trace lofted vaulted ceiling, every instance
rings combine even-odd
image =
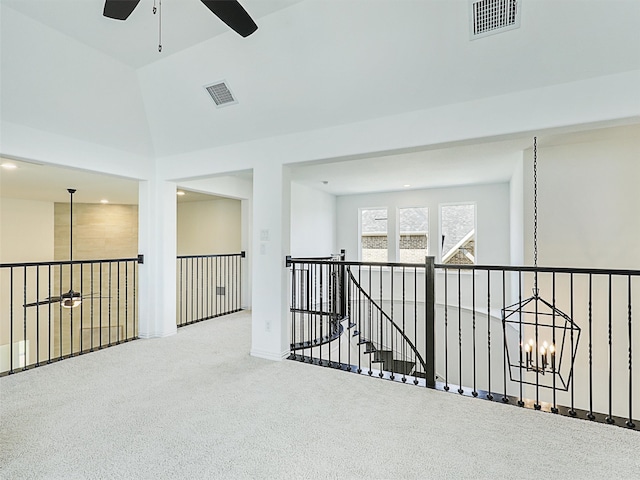
[[[182,153],[355,122],[640,69],[640,2],[633,0],[521,0],[521,28],[475,40],[469,36],[469,1],[463,0],[241,0],[260,28],[246,39],[229,30],[197,0],[163,0],[162,53],[157,52],[158,20],[151,12],[154,0],[144,0],[125,23],[102,17],[103,0],[0,0],[2,53],[1,121],[61,137],[74,139],[132,155],[141,162]],[[225,79],[238,101],[237,105],[217,109],[203,86]],[[442,155],[441,166],[450,161],[450,156]]]

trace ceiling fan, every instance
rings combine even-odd
[[[201,0],[206,7],[221,20],[242,37],[246,37],[256,31],[258,27],[246,11],[237,0]],[[103,16],[119,20],[126,20],[136,7],[141,0],[105,0]]]
[[[24,304],[23,307],[27,307],[36,306],[61,302],[62,307],[70,309],[79,306],[82,302],[83,297],[81,293],[73,291],[73,219],[73,195],[77,190],[69,188],[68,191],[70,195],[70,275],[70,289],[68,292],[64,293],[59,296],[49,297],[43,300],[31,303]]]

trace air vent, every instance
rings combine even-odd
[[[518,6],[519,0],[470,0],[470,33],[471,39],[475,39],[509,30],[520,27],[520,15]]]
[[[224,81],[222,81],[204,87],[207,91],[215,103],[217,107],[227,106],[238,103]]]

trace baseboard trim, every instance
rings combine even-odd
[[[255,349],[251,349],[250,354],[252,356],[269,360],[276,361],[281,361],[288,357],[290,353],[288,350],[279,354],[274,352]]]
[[[173,331],[159,333],[153,332],[139,332],[138,337],[142,339],[161,338],[162,338],[174,335],[177,333],[177,326],[176,329],[172,330]]]

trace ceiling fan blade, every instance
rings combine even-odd
[[[121,20],[126,20],[136,7],[140,0],[105,0],[103,15],[109,18]]]
[[[26,304],[23,305],[23,307],[27,307],[43,305],[55,303],[59,302],[63,299],[60,297],[51,297],[49,298],[44,300]]]
[[[207,7],[226,24],[240,35],[245,38],[256,31],[258,27],[246,11],[237,0],[201,0]]]

